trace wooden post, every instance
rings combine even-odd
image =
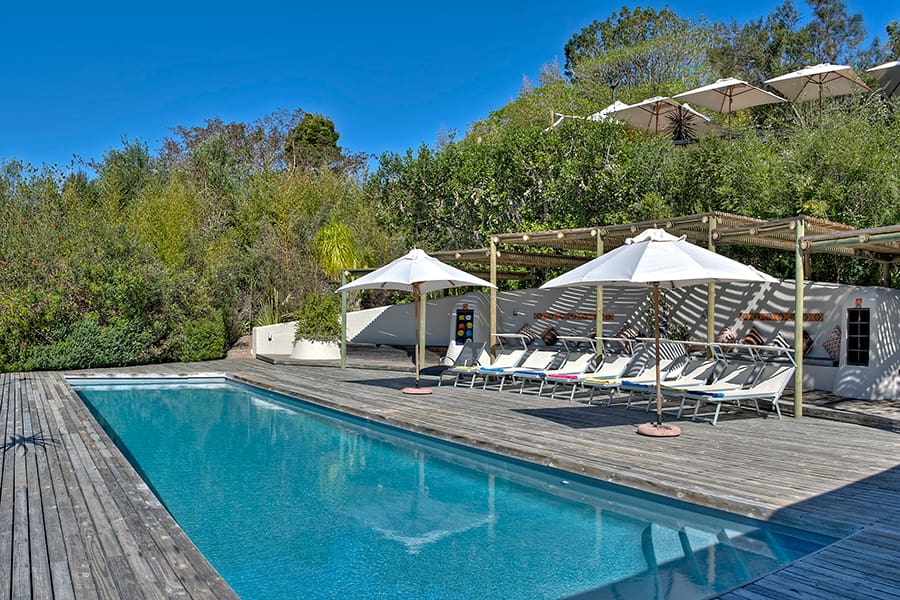
[[[602,284],[596,287],[596,331],[595,338],[598,340],[597,345],[597,351],[602,357],[603,353],[603,325],[604,321],[603,312],[604,307],[603,288]],[[596,230],[597,244],[597,257],[603,256],[604,251],[604,242],[600,230]]]
[[[497,323],[497,288],[496,290],[497,280],[497,251],[496,244],[498,239],[492,236],[490,239],[490,281],[495,287],[490,289],[490,315],[489,324],[490,328],[489,349],[493,361],[493,348],[496,343]]]
[[[344,290],[341,294],[341,336],[340,359],[340,368],[346,368],[347,338],[347,320],[348,292]],[[343,269],[341,277],[341,286],[347,285],[348,271],[344,270]]]
[[[715,306],[716,302],[715,287],[715,283],[709,283],[707,293],[708,297],[707,308],[707,342],[710,343],[715,340]],[[708,249],[713,252],[717,251],[713,235],[716,228],[716,218],[711,216],[708,222]]]
[[[796,367],[794,379],[794,412],[795,418],[802,418],[803,357],[804,271],[804,259],[801,241],[805,232],[805,225],[803,219],[799,218],[796,223],[795,238],[795,278],[794,345]]]

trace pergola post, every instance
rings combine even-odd
[[[710,343],[714,341],[715,337],[715,304],[716,300],[715,287],[715,283],[709,283],[707,293],[708,297],[707,302],[707,342]],[[716,227],[716,217],[710,216],[708,222],[708,228],[707,237],[708,249],[713,252],[717,251],[714,239],[714,234]]]
[[[493,348],[496,343],[497,323],[497,288],[496,290],[497,280],[497,237],[490,236],[490,281],[495,287],[490,289],[490,311],[489,324],[490,332],[489,345],[492,358],[493,360]]]
[[[603,350],[603,311],[604,307],[603,290],[603,286],[599,284],[596,288],[596,330],[595,337],[598,341],[598,351],[602,356]],[[597,257],[603,256],[604,251],[604,244],[601,230],[596,230],[596,239]]]
[[[805,226],[803,218],[798,218],[796,222],[795,237],[795,300],[794,323],[794,347],[796,368],[794,379],[794,418],[802,418],[803,378],[803,335],[804,313],[804,254],[801,244],[805,231]]]
[[[348,292],[344,290],[341,294],[341,335],[340,358],[340,368],[346,368],[347,338],[347,319],[348,297]],[[341,280],[342,287],[348,283],[348,271],[342,269]]]

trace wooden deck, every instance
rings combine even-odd
[[[746,515],[804,527],[842,537],[841,542],[721,597],[729,599],[834,598],[900,598],[900,502],[900,437],[892,431],[818,419],[764,418],[751,414],[721,416],[718,426],[681,421],[682,437],[653,440],[635,435],[635,425],[647,420],[646,413],[509,393],[441,387],[429,396],[403,396],[398,390],[412,382],[410,373],[273,365],[254,360],[234,360],[188,365],[162,365],[104,371],[119,374],[170,374],[220,373],[366,417],[457,442]],[[0,375],[0,420],[4,425],[6,442],[0,491],[0,598],[57,597],[229,597],[230,591],[143,484],[57,372]]]

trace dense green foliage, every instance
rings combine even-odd
[[[312,293],[307,295],[295,315],[296,319],[295,335],[296,339],[304,339],[313,341],[328,342],[339,341],[341,332],[341,326],[339,321],[340,311],[340,301],[338,295],[327,293]]]
[[[827,100],[823,105],[776,105],[737,113],[730,119],[730,136],[705,136],[694,144],[674,145],[669,137],[642,135],[611,121],[568,120],[549,128],[551,114],[588,115],[617,98],[631,103],[656,94],[673,94],[722,76],[739,76],[755,83],[805,64],[835,59],[866,67],[898,55],[900,32],[896,22],[886,25],[887,40],[864,48],[862,18],[848,13],[842,0],[806,0],[813,15],[802,23],[797,7],[788,0],[771,14],[745,24],[685,20],[667,9],[625,8],[576,32],[565,48],[565,75],[553,64],[546,66],[537,85],[525,84],[517,98],[473,125],[463,137],[453,132],[434,146],[381,155],[376,173],[368,174],[364,156],[344,153],[330,118],[298,111],[274,113],[251,123],[227,123],[215,118],[198,127],[177,127],[154,155],[143,142],[126,140],[96,163],[37,168],[14,161],[0,163],[0,369],[53,369],[216,358],[251,325],[301,318],[298,334],[333,339],[337,298],[332,293],[342,269],[383,264],[415,244],[429,250],[484,246],[486,233],[613,224],[718,210],[771,219],[806,214],[866,228],[900,222],[900,105],[875,93]],[[815,280],[878,282],[879,268],[867,262],[816,256],[812,267]],[[792,256],[748,248],[728,249],[774,273],[792,278]]]
[[[289,316],[307,294],[332,290],[340,270],[391,259],[388,236],[382,235],[363,199],[361,177],[342,163],[339,171],[320,161],[335,162],[333,153],[305,154],[300,168],[286,163],[286,136],[301,122],[299,113],[273,115],[253,124],[227,124],[214,119],[201,128],[177,129],[157,156],[151,156],[145,144],[126,141],[91,167],[95,178],[80,170],[38,169],[12,161],[1,165],[0,178],[0,369],[48,369],[116,365],[175,360],[188,361],[221,357],[235,337],[260,320],[276,289],[291,302],[279,307],[278,321]]]

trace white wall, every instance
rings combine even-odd
[[[846,397],[863,398],[897,398],[900,389],[900,291],[885,288],[806,282],[804,312],[822,318],[804,322],[804,328],[814,340],[809,363],[805,369],[804,387],[827,390]],[[533,289],[498,293],[498,332],[515,332],[528,322],[537,333],[552,324],[561,335],[584,335],[594,327],[592,316],[597,308],[595,288],[570,288],[554,290]],[[717,334],[729,325],[741,338],[753,326],[768,340],[779,332],[793,345],[794,321],[783,317],[794,312],[794,283],[789,280],[772,284],[729,284],[716,286],[715,330]],[[411,345],[415,343],[413,305],[409,303],[348,313],[348,337],[351,341],[382,344]],[[453,338],[455,306],[465,302],[475,309],[475,341],[486,341],[489,335],[489,301],[486,293],[475,292],[464,295],[427,300],[426,345],[447,346]],[[613,316],[604,325],[604,335],[611,335],[624,323],[632,323],[650,335],[645,318],[649,311],[650,291],[644,288],[616,288],[608,285],[604,290],[604,312]],[[670,324],[686,324],[691,339],[706,339],[707,286],[663,290],[664,300],[670,305]],[[867,367],[846,366],[847,309],[855,306],[858,297],[862,307],[871,308],[872,323],[870,361]],[[822,344],[836,325],[841,328],[843,338],[839,367],[833,367]],[[575,314],[586,318],[548,318]],[[741,314],[749,315],[763,318],[742,320]]]
[[[291,354],[295,336],[296,321],[266,326],[254,327],[252,331],[251,346],[251,355],[255,357],[259,354],[268,355]]]

